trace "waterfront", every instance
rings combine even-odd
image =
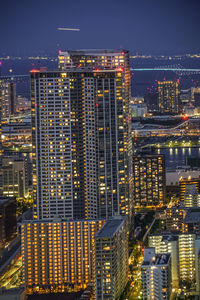
[[[169,169],[175,169],[178,167],[182,166],[186,166],[186,158],[189,157],[196,157],[200,158],[200,148],[198,147],[181,147],[177,148],[159,148],[155,150],[156,153],[165,155],[165,160],[166,168]]]

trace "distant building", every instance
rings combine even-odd
[[[146,104],[131,104],[132,118],[143,117],[145,117],[147,114],[147,108]]]
[[[31,109],[31,101],[27,101],[29,100],[25,97],[23,97],[19,95],[18,97],[17,95],[16,104],[16,112],[18,113],[26,111]]]
[[[179,82],[177,81],[159,81],[158,84],[158,100],[159,112],[163,114],[170,113],[174,114],[179,112]]]
[[[0,99],[2,107],[1,108],[2,118],[8,118],[9,116],[14,114],[16,110],[16,84],[10,81],[2,80],[0,80]]]
[[[182,109],[183,107],[192,103],[194,103],[193,98],[192,100],[191,90],[190,88],[186,90],[180,90],[179,98],[180,100],[180,105]]]
[[[131,100],[131,104],[144,104],[144,98],[142,97],[132,97]]]
[[[186,184],[185,188],[184,199],[184,206],[187,207],[200,207],[200,195],[198,189],[198,187],[194,184]]]
[[[187,177],[189,178],[184,178],[181,176],[179,180],[179,185],[180,197],[180,201],[184,201],[185,194],[186,192],[186,187],[188,190],[188,185],[192,185],[195,186],[199,194],[200,190],[200,178],[196,178],[192,177],[188,171],[188,175],[190,175],[190,176]],[[199,174],[199,171],[194,171],[194,174],[197,175]],[[185,175],[183,174],[185,173],[181,174],[181,175]]]
[[[5,244],[11,240],[16,233],[17,224],[16,211],[16,198],[0,197],[0,249],[4,248]]]
[[[194,87],[191,89],[191,93],[192,99],[194,103],[195,107],[200,107],[200,87]]]
[[[180,191],[180,197],[181,201],[184,201],[184,198],[185,186],[187,183],[192,184],[193,180],[198,184],[198,182],[200,182],[199,174],[200,174],[198,170],[193,170],[182,168],[177,168],[179,169],[170,170],[166,170],[166,184],[167,190],[177,191],[177,195]]]
[[[171,256],[169,253],[163,254],[155,254],[155,248],[146,248],[144,251],[144,260],[141,267],[142,275],[142,284],[143,300],[170,300],[171,294]]]
[[[143,208],[147,207],[151,208],[162,207],[165,195],[165,161],[163,155],[158,155],[144,154],[142,153],[137,155],[137,154],[133,156],[133,190],[134,208]]]
[[[99,300],[103,299],[116,300],[120,298],[120,296],[125,288],[128,278],[128,238],[127,223],[125,218],[117,217],[110,220],[108,220],[96,235],[95,238],[95,250],[96,272],[96,299]]]
[[[69,221],[58,219],[51,220],[25,221],[21,224],[22,245],[23,269],[23,281],[25,285],[25,289],[27,294],[57,293],[71,291],[78,291],[86,288],[90,282],[95,283],[95,242],[94,238],[96,234],[105,222],[105,220],[83,220]]]
[[[156,93],[147,93],[149,94],[145,95],[144,99],[144,103],[146,103],[148,110],[148,112],[155,113],[157,113],[159,111],[158,100],[158,94]]]
[[[183,229],[182,227],[183,232],[188,233],[194,233],[200,236],[200,208],[191,208],[189,209],[188,209],[187,213],[183,222]]]
[[[18,158],[12,155],[8,155],[3,157],[2,162],[2,168],[3,176],[2,174],[3,188],[3,195],[8,197],[12,197],[23,198],[27,195],[28,191],[28,164],[26,159],[24,158]]]
[[[169,231],[176,232],[180,232],[182,231],[183,221],[185,218],[186,214],[186,210],[184,207],[180,206],[173,206],[171,207],[167,207],[166,210],[166,230]]]

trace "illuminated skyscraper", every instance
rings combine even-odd
[[[49,72],[31,72],[33,143],[33,178],[34,200],[34,218],[43,219],[52,218],[56,215],[71,218],[95,218],[99,217],[108,218],[116,214],[125,215],[131,213],[131,207],[129,193],[129,183],[128,164],[129,160],[128,137],[128,123],[125,108],[126,98],[124,74],[122,70],[91,71],[87,69],[71,69],[66,72],[59,71]]]
[[[100,167],[98,177],[98,186],[102,187],[100,193],[98,193],[99,213],[101,217],[110,216],[114,213],[111,212],[124,214],[123,210],[124,202],[126,207],[126,213],[131,214],[132,208],[133,192],[132,183],[133,185],[132,172],[132,143],[131,130],[132,126],[131,121],[131,112],[130,69],[129,51],[125,50],[72,50],[60,52],[58,57],[59,63],[59,69],[64,71],[71,69],[72,67],[79,68],[87,68],[95,70],[105,70],[106,73],[110,70],[116,70],[121,71],[121,80],[117,80],[114,86],[115,91],[118,95],[121,93],[119,100],[124,101],[119,106],[117,105],[114,109],[114,101],[110,98],[99,102],[98,119],[96,117],[96,121],[102,129],[99,133],[99,146],[96,148],[99,153]],[[119,195],[118,190],[113,185],[115,174],[117,171],[119,177],[125,178],[125,186],[121,183],[120,190],[124,189],[124,199]],[[114,145],[109,145],[109,131],[110,133],[110,140],[113,135],[112,141],[116,138],[116,143],[118,143],[118,155],[116,151],[116,156],[118,160],[117,164],[109,163],[109,156],[115,156],[115,152],[111,155]],[[108,89],[113,85],[107,86],[106,81],[102,80],[102,84],[98,88],[98,99],[102,95],[101,91],[105,88],[103,95],[105,98]],[[117,194],[118,204],[121,208],[117,211],[116,206],[112,200],[113,196],[109,196],[110,190]],[[111,128],[111,119],[115,119],[116,125],[116,136]],[[123,170],[120,170],[120,164],[124,164]],[[103,194],[103,187],[105,187],[105,191]],[[101,144],[101,148],[97,149]]]
[[[178,113],[179,109],[179,86],[179,82],[177,81],[159,81],[158,84],[158,100],[159,112],[164,114],[167,113]]]

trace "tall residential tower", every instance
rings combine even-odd
[[[99,217],[108,218],[114,215],[120,215],[131,214],[132,207],[130,186],[132,182],[131,171],[131,155],[130,106],[129,96],[130,82],[128,52],[119,53],[124,67],[123,69],[120,64],[109,69],[103,67],[93,68],[93,63],[82,66],[71,65],[68,70],[49,72],[44,71],[38,72],[32,71],[31,76],[32,106],[33,140],[33,161],[34,211],[35,218],[44,219],[52,218],[56,215],[73,219],[78,218],[95,218]]]

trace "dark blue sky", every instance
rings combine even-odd
[[[58,49],[109,48],[118,48],[123,47],[129,49],[133,53],[171,54],[191,52],[200,52],[200,0],[92,0],[0,0],[0,54],[28,55],[40,53],[55,54]],[[80,28],[80,32],[57,31],[57,27],[63,27],[61,26]]]

